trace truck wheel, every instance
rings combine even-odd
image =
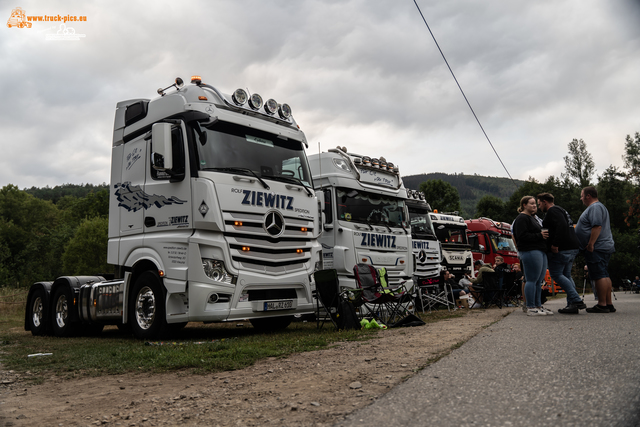
[[[292,316],[282,316],[280,317],[272,317],[258,318],[250,319],[252,326],[256,329],[262,331],[272,331],[284,329],[289,326],[292,321],[294,317]]]
[[[52,324],[52,328],[55,336],[60,337],[66,337],[74,335],[77,329],[77,324],[70,322],[70,312],[73,308],[73,298],[71,294],[71,290],[66,286],[62,286],[56,290],[53,300]]]
[[[28,318],[29,328],[33,336],[38,336],[45,335],[47,331],[47,324],[48,320],[47,315],[47,308],[45,304],[45,300],[46,294],[43,288],[39,288],[33,292],[33,293],[27,307],[29,311]]]
[[[158,337],[164,331],[167,324],[165,315],[164,296],[160,279],[155,272],[148,271],[141,274],[134,285],[130,303],[130,322],[133,334],[137,339],[150,339]]]

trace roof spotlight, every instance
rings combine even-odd
[[[262,98],[259,94],[255,93],[254,92],[249,99],[249,104],[251,108],[257,110],[261,108],[263,104],[263,102]]]
[[[365,157],[362,157],[362,163],[366,166],[371,166],[371,158],[367,156],[363,156]]]
[[[377,168],[381,167],[380,166],[380,164],[379,159],[375,158],[373,158],[372,157],[371,162],[372,167]]]
[[[291,107],[287,104],[281,104],[278,109],[279,114],[281,118],[285,119],[289,119],[290,118],[292,114]]]
[[[232,98],[235,103],[240,106],[245,104],[248,100],[248,96],[246,91],[240,88],[233,93]]]
[[[278,109],[278,105],[276,101],[274,99],[270,99],[265,103],[264,107],[265,111],[269,114],[272,115],[276,113]]]

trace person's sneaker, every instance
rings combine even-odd
[[[550,310],[549,310],[544,307],[540,307],[537,309],[542,311],[547,315],[553,315],[554,313]]]
[[[574,302],[570,304],[570,306],[575,307],[579,310],[582,309],[586,309],[587,307],[583,300],[579,301],[581,302]]]
[[[530,316],[545,316],[546,314],[545,312],[539,309],[535,308],[528,308],[527,311],[527,315]]]
[[[608,308],[610,313],[616,312],[616,310],[614,306],[612,305],[607,305],[607,309]]]
[[[609,308],[605,306],[595,305],[594,307],[588,308],[586,309],[587,313],[608,313],[610,312]]]
[[[566,307],[558,310],[558,313],[563,314],[579,314],[579,310],[576,306],[572,305],[569,305]]]

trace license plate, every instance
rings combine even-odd
[[[281,301],[264,302],[264,311],[283,310],[289,309],[293,308],[293,300],[284,300],[282,301]]]

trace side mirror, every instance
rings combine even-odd
[[[173,155],[171,132],[172,125],[168,123],[157,123],[152,125],[152,145],[153,149],[152,158],[154,169],[163,171],[173,169]]]

